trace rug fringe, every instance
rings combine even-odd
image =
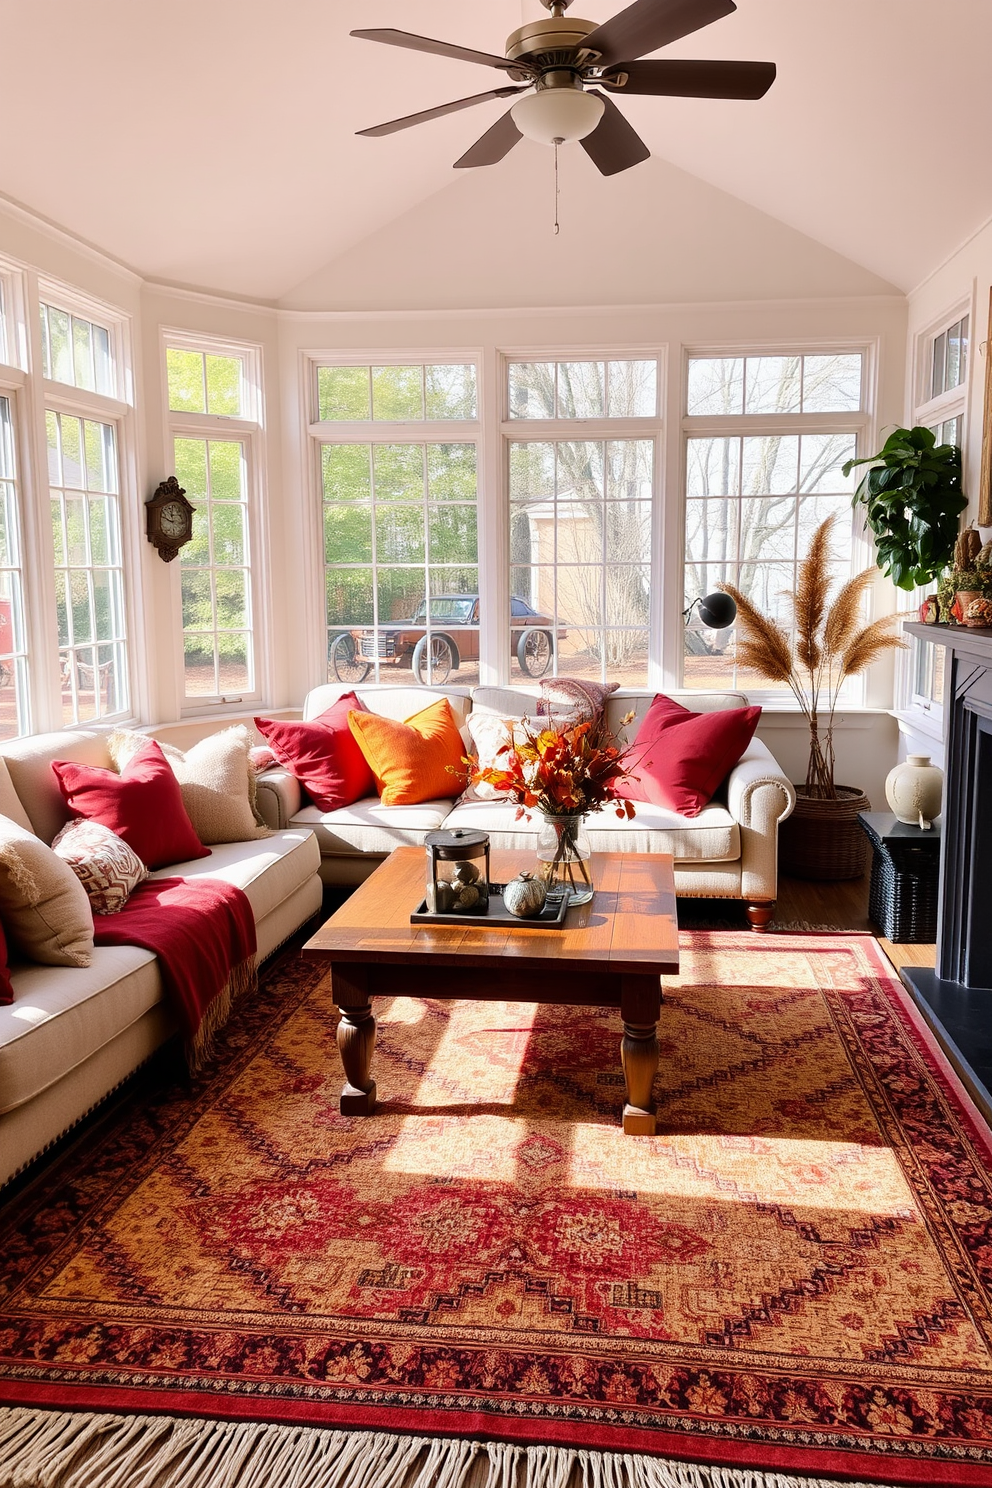
[[[196,1032],[186,1041],[185,1050],[188,1069],[191,1075],[198,1075],[213,1056],[217,1035],[227,1022],[235,1002],[257,988],[257,957],[253,955],[232,969],[228,982],[210,1002],[204,1012]]]
[[[150,1416],[83,1414],[13,1407],[0,1409],[0,1488],[841,1488],[825,1480],[562,1447],[485,1443],[462,1439],[400,1436],[383,1432],[349,1432],[319,1428]],[[868,1488],[866,1484],[847,1481],[842,1488]]]

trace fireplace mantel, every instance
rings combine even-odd
[[[948,655],[944,673],[945,773],[936,969],[908,967],[901,974],[956,1069],[988,1119],[992,1122],[992,630],[909,623],[903,629],[921,640],[946,646]]]

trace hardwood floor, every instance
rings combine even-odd
[[[867,930],[875,934],[883,951],[897,969],[905,965],[934,967],[936,945],[921,943],[893,943],[881,936],[867,915],[869,880],[867,873],[862,879],[833,883],[824,883],[783,877],[779,878],[779,894],[775,918],[777,923],[784,926],[793,921],[806,922],[811,925],[862,931]]]

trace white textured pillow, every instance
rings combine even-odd
[[[72,820],[61,830],[52,843],[52,849],[73,871],[83,886],[94,914],[109,915],[119,912],[124,906],[135,887],[149,876],[148,870],[142,861],[126,842],[101,823],[81,818]]]
[[[535,717],[509,718],[474,711],[468,715],[467,725],[472,740],[473,752],[478,758],[478,769],[498,768],[502,762],[497,757],[498,751],[511,742],[523,742],[525,726],[536,735],[548,726],[548,719]],[[484,782],[469,785],[460,800],[504,800],[507,794]]]
[[[206,737],[186,752],[166,743],[161,747],[179,783],[184,805],[199,839],[205,845],[251,840],[269,833],[260,825],[253,803],[255,772],[250,760],[253,735],[244,725],[238,725]],[[147,735],[121,730],[110,735],[108,747],[116,768],[121,770],[130,758],[147,740]]]
[[[93,946],[93,919],[87,894],[69,865],[41,840],[6,817],[0,816],[0,918],[13,945],[30,960],[49,965],[83,967],[91,965]]]

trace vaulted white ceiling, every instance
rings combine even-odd
[[[154,279],[276,302],[336,261],[351,262],[364,239],[380,244],[390,222],[415,223],[423,213],[450,214],[455,237],[486,208],[486,176],[504,213],[516,172],[531,182],[537,145],[524,144],[461,191],[451,164],[506,108],[497,101],[377,141],[354,137],[359,128],[500,84],[502,76],[485,68],[385,47],[348,36],[355,26],[393,26],[500,53],[511,29],[544,13],[536,0],[14,0],[0,0],[0,192]],[[992,215],[988,141],[992,133],[992,3],[988,0],[738,0],[738,12],[667,50],[665,55],[773,60],[779,79],[760,103],[625,98],[621,106],[665,168],[634,167],[618,193],[588,169],[571,168],[586,218],[636,194],[639,178],[661,228],[670,166],[747,203],[904,290],[910,290]],[[622,0],[576,0],[574,10],[598,21],[624,8]],[[397,235],[396,255],[417,254],[417,244],[407,230]],[[533,252],[532,224],[521,224],[520,252]]]

